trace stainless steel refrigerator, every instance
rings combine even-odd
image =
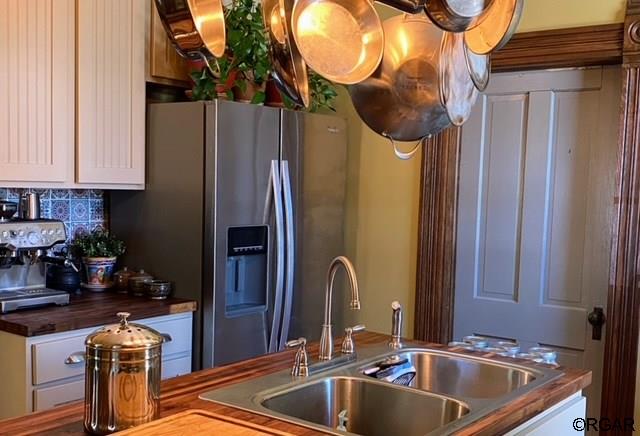
[[[124,263],[130,267],[143,268],[157,277],[174,282],[174,296],[196,299],[199,305],[194,328],[194,368],[216,366],[283,349],[287,339],[304,336],[311,340],[319,338],[323,315],[326,268],[334,257],[344,253],[344,230],[347,148],[346,120],[340,118],[223,101],[149,105],[148,117],[147,180],[145,192],[112,192],[110,218],[112,231],[127,242],[128,248]],[[336,294],[334,312],[336,333],[341,326],[341,296]]]

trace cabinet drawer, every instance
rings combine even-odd
[[[85,370],[85,363],[81,360],[77,363],[67,363],[70,356],[77,354],[83,354],[85,350],[84,342],[87,334],[83,334],[44,342],[40,342],[32,345],[32,383],[36,385],[83,375]],[[161,333],[171,336],[172,341],[163,345],[163,360],[177,354],[191,353],[192,339],[192,317],[190,315],[177,318],[167,319],[156,318],[149,320],[141,320],[140,323],[155,329]]]
[[[168,360],[162,362],[162,379],[164,380],[191,373],[191,355],[184,357],[176,359]]]
[[[163,357],[179,353],[190,352],[192,347],[192,316],[188,316],[183,318],[146,322],[141,323],[156,330],[162,334],[167,334],[171,336],[172,340],[164,344],[162,350]]]
[[[80,379],[72,382],[57,386],[37,389],[33,390],[33,412],[41,411],[83,399],[85,394],[84,389],[84,379]],[[163,361],[162,366],[162,380],[167,379],[190,373],[191,371],[191,355],[185,357]]]
[[[33,391],[33,412],[40,411],[63,405],[67,403],[83,399],[84,397],[84,379],[83,379],[62,385],[53,387],[37,389]]]
[[[84,342],[86,337],[82,335],[32,345],[32,354],[33,384],[37,385],[48,382],[83,375],[85,370],[85,364],[82,359],[77,363],[66,363],[67,359],[74,354],[84,354],[85,348]]]

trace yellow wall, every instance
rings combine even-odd
[[[390,328],[390,302],[397,298],[405,307],[405,334],[412,336],[415,284],[417,240],[417,227],[420,173],[420,156],[416,156],[412,161],[402,162],[395,158],[388,142],[378,136],[362,123],[355,112],[346,92],[342,90],[337,107],[340,114],[348,118],[350,131],[347,253],[354,261],[359,276],[362,293],[362,310],[350,319],[365,323],[370,330],[388,332]],[[519,31],[543,30],[551,28],[574,27],[623,21],[625,0],[525,0],[525,8]],[[379,10],[384,18],[396,13],[380,5]]]
[[[557,28],[566,28],[593,25],[605,24],[624,21],[626,0],[525,0],[525,6],[523,16],[518,31],[521,32],[552,29]]]
[[[370,330],[388,332],[391,326],[391,302],[398,299],[405,309],[404,333],[412,335],[416,267],[418,204],[421,155],[409,161],[401,161],[396,158],[389,142],[376,134],[360,121],[345,89],[341,89],[337,107],[340,114],[349,120],[350,141],[349,158],[349,186],[347,196],[347,234],[347,254],[353,259],[360,280],[362,303],[362,310],[345,318],[363,324]],[[380,6],[379,10],[383,19],[392,15],[394,11]]]

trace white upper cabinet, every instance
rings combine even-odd
[[[0,0],[0,180],[11,182],[66,182],[73,163],[74,124],[75,28],[75,0]]]
[[[148,4],[146,0],[83,0],[77,2],[78,49],[77,107],[77,182],[83,184],[144,184],[145,152],[145,15]]]
[[[145,150],[145,29],[148,0],[0,0],[0,187],[45,187],[127,189],[144,188]]]

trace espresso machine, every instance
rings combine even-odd
[[[66,241],[66,230],[62,221],[41,219],[39,217],[37,194],[29,194],[21,200],[22,209],[18,215],[18,204],[4,201],[0,202],[0,313],[5,313],[21,309],[51,304],[64,305],[69,304],[69,293],[57,290],[47,289],[45,285],[45,263],[50,258],[46,255],[51,248]]]

